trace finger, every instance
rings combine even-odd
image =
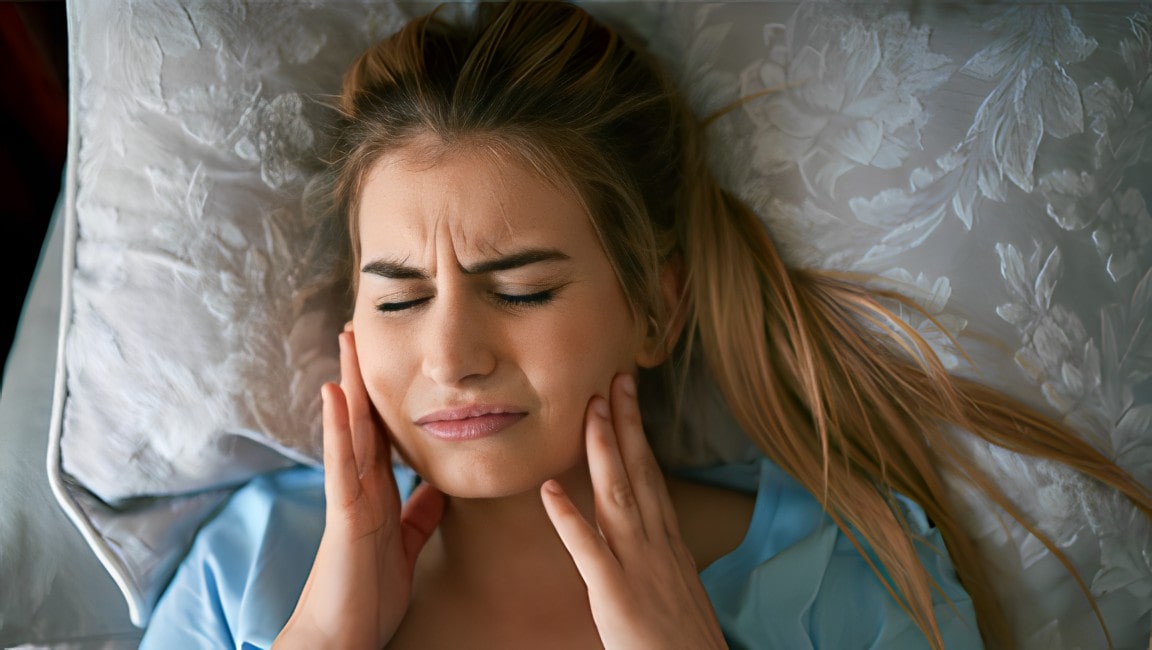
[[[660,467],[645,436],[637,396],[635,380],[630,374],[620,374],[614,378],[611,388],[612,417],[621,457],[645,527],[650,536],[661,530],[673,539],[679,539],[679,531],[674,508]]]
[[[644,522],[620,452],[610,416],[608,401],[596,395],[590,400],[586,417],[586,441],[588,462],[593,489],[597,524],[611,548],[619,554],[630,541],[647,539]]]
[[[328,505],[328,512],[336,512],[338,508],[354,502],[360,495],[360,485],[348,422],[347,406],[342,391],[336,384],[329,382],[321,387],[323,418],[323,452],[325,493]]]
[[[339,334],[341,362],[341,386],[348,402],[348,414],[354,452],[357,464],[358,476],[362,476],[371,469],[379,470],[388,466],[388,443],[380,428],[378,419],[374,416],[372,406],[364,385],[358,359],[354,336],[350,330]]]
[[[541,495],[548,516],[576,566],[590,592],[604,593],[619,586],[622,576],[620,565],[605,541],[581,514],[555,480],[548,480],[541,486]]]
[[[409,563],[409,570],[413,569],[420,551],[434,532],[443,516],[445,505],[445,496],[430,484],[422,482],[410,495],[401,512],[401,540],[405,555]]]

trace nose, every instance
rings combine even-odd
[[[476,381],[492,374],[496,368],[498,357],[483,306],[477,300],[449,292],[442,292],[430,306],[424,332],[420,335],[424,340],[423,371],[426,376],[441,385],[456,386]]]

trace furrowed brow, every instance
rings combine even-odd
[[[569,256],[556,249],[530,249],[490,260],[483,261],[469,266],[460,266],[463,273],[470,275],[477,275],[509,270],[537,263],[567,261]]]
[[[555,249],[531,249],[461,267],[461,271],[468,275],[478,275],[514,269],[537,263],[556,262],[569,260],[569,256]],[[382,260],[375,260],[368,263],[361,269],[361,273],[375,275],[383,278],[401,280],[427,280],[430,276],[423,270],[397,262]]]
[[[403,280],[427,280],[428,276],[423,270],[416,268],[404,265],[400,263],[381,260],[375,260],[365,265],[360,272],[375,275],[385,278]]]

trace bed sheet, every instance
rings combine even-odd
[[[58,342],[64,224],[59,201],[25,303],[0,390],[0,647],[45,647],[81,650],[114,650],[134,648],[141,633],[129,620],[127,607],[119,589],[56,501],[45,472]]]

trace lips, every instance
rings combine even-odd
[[[455,441],[473,440],[493,435],[513,425],[526,416],[525,412],[516,407],[501,405],[485,405],[479,404],[436,411],[418,419],[415,423],[431,435],[442,440]]]

